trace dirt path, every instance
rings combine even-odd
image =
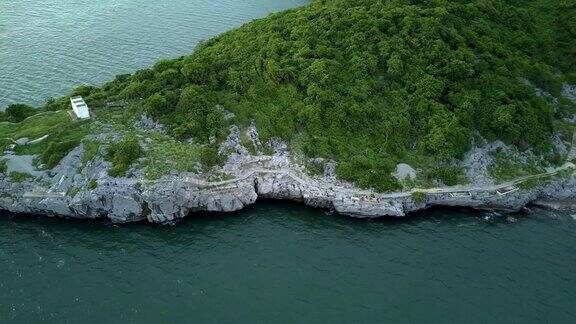
[[[312,187],[332,187],[334,191],[343,192],[352,196],[371,195],[376,193],[371,190],[356,189],[340,187],[334,184],[323,182],[312,178],[304,179],[291,169],[286,168],[277,170],[260,168],[248,171],[243,175],[233,179],[213,182],[210,182],[189,177],[184,180],[200,189],[209,188],[217,189],[221,187],[232,185],[258,175],[271,174],[288,176],[303,186]],[[409,191],[398,192],[379,195],[380,198],[389,199],[399,198],[411,196],[414,192],[419,192],[431,194],[441,194],[495,191],[502,190],[518,185],[527,181],[554,175],[565,170],[572,169],[573,171],[576,167],[573,163],[567,162],[562,166],[540,174],[525,176],[498,184],[487,186],[473,187],[475,186],[458,186],[439,188],[429,188],[427,189],[415,188]],[[154,180],[149,182],[155,183]]]

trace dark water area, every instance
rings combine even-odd
[[[0,214],[0,322],[142,323],[174,322],[217,323],[348,323],[352,322],[431,323],[457,322],[462,323],[574,323],[576,319],[576,223],[571,215],[536,211],[532,214],[509,217],[452,210],[429,211],[403,219],[357,220],[290,203],[265,201],[239,213],[193,215],[173,226],[144,224],[115,225],[99,221],[83,221]]]

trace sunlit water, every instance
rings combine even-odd
[[[366,322],[389,323],[576,323],[576,222],[572,215],[538,211],[510,218],[455,211],[432,211],[402,220],[358,221],[289,203],[265,202],[233,215],[195,215],[174,226],[158,226],[146,224],[112,225],[98,221],[77,221],[0,213],[0,323],[28,323],[42,321],[52,323],[352,323]],[[150,65],[159,58],[179,56],[192,50],[197,41],[271,12],[306,2],[293,0],[187,1],[115,0],[0,0],[0,107],[16,101],[38,104],[47,96],[59,96],[80,83],[98,84],[119,74]]]
[[[265,16],[269,13],[304,4],[306,0],[92,0],[0,0],[0,108],[14,102],[25,102],[31,104],[41,104],[46,98],[59,96],[82,84],[99,84],[113,78],[116,74],[130,73],[137,69],[149,66],[160,58],[175,57],[191,52],[199,40],[206,39],[256,18]]]

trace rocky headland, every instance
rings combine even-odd
[[[323,174],[311,175],[297,157],[292,156],[286,144],[279,140],[263,144],[259,142],[256,127],[249,127],[247,134],[255,148],[252,153],[242,145],[239,128],[232,126],[227,140],[221,146],[221,151],[228,154],[228,161],[214,172],[205,174],[172,172],[156,180],[147,180],[142,169],[132,168],[125,177],[111,177],[107,171],[112,165],[105,159],[106,147],[102,146],[94,159],[88,165],[81,165],[85,147],[80,145],[69,153],[58,166],[49,171],[34,171],[33,176],[17,179],[7,176],[0,176],[0,208],[16,213],[37,214],[85,219],[106,218],[119,223],[145,221],[156,223],[173,222],[198,211],[219,212],[234,212],[254,203],[259,199],[277,199],[298,201],[312,207],[330,209],[340,214],[361,218],[371,218],[387,216],[399,217],[434,206],[466,207],[476,209],[515,212],[530,204],[562,209],[573,208],[576,200],[576,177],[572,163],[549,169],[544,173],[528,176],[497,184],[491,179],[486,170],[492,159],[490,152],[506,146],[499,142],[488,144],[470,151],[462,162],[471,184],[454,186],[439,184],[437,188],[421,189],[414,188],[392,193],[379,193],[372,190],[364,190],[337,179],[334,174],[335,162],[316,158],[310,161],[322,165]],[[412,177],[417,172],[408,165],[399,166],[399,177]],[[7,153],[6,157],[15,156],[20,165],[30,163],[32,159]],[[268,146],[272,154],[262,154],[262,146]],[[103,141],[115,137],[98,134]]]

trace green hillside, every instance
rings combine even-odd
[[[536,95],[535,87],[559,99],[563,83],[576,84],[576,0],[318,0],[305,7],[291,10],[252,22],[199,45],[193,54],[173,60],[161,60],[152,68],[121,76],[99,88],[81,87],[73,92],[84,96],[90,106],[101,107],[106,100],[128,99],[138,103],[148,115],[166,125],[174,137],[181,140],[192,137],[205,144],[212,136],[222,141],[230,124],[224,119],[217,105],[235,113],[236,117],[232,122],[244,126],[255,120],[263,141],[272,137],[280,137],[290,142],[293,149],[312,157],[327,157],[339,161],[337,173],[341,178],[382,190],[396,189],[399,185],[390,175],[397,162],[427,163],[461,158],[477,137],[492,140],[500,139],[521,149],[532,148],[541,154],[552,155],[551,136],[558,127],[557,121],[575,109],[571,101],[560,99],[555,110],[549,97]],[[67,98],[48,102],[44,109],[53,110],[68,107]]]

